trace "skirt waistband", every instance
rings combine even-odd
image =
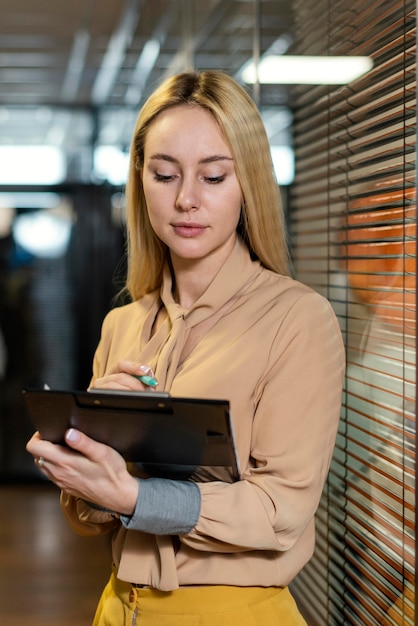
[[[144,587],[119,580],[113,572],[110,581],[115,593],[125,605],[131,607],[139,601],[144,611],[153,608],[158,599],[158,609],[167,614],[180,614],[185,611],[189,612],[192,606],[198,606],[200,611],[209,613],[218,611],[218,606],[222,606],[224,611],[236,609],[244,605],[256,604],[282,593],[286,594],[288,588],[268,587],[242,587],[218,585],[181,587],[170,592],[166,592],[148,587]]]

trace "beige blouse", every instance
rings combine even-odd
[[[327,475],[338,427],[345,360],[341,334],[336,318],[328,301],[314,291],[291,278],[277,275],[251,260],[245,245],[239,239],[234,250],[206,291],[191,309],[183,309],[173,301],[170,272],[166,270],[161,291],[150,294],[139,301],[112,310],[104,320],[101,339],[94,358],[93,379],[104,375],[121,359],[131,359],[152,366],[161,390],[169,391],[174,396],[229,399],[242,478],[233,485],[221,482],[199,483],[202,501],[199,520],[191,532],[178,538],[153,535],[124,528],[119,521],[64,493],[61,498],[63,510],[73,528],[83,535],[113,532],[113,557],[120,579],[165,590],[190,585],[286,586],[311,557],[314,546],[314,517]],[[151,332],[157,313],[163,303],[168,318],[151,339]]]

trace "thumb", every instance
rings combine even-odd
[[[108,446],[98,442],[75,428],[69,428],[65,434],[65,441],[69,447],[91,460],[98,460],[108,450]]]
[[[85,435],[79,431],[73,428],[71,428],[66,431],[65,436],[65,441],[68,446],[76,450],[82,451],[83,445],[83,438],[85,438]]]

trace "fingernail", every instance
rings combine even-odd
[[[78,433],[75,429],[71,428],[66,432],[65,436],[66,440],[72,443],[77,441],[79,437]]]
[[[153,373],[150,367],[146,365],[142,365],[139,368],[139,372],[140,370],[141,374],[151,376],[153,375]]]

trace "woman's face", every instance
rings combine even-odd
[[[194,105],[180,105],[159,114],[150,126],[145,141],[142,177],[150,222],[156,234],[169,247],[174,268],[186,267],[206,259],[214,269],[218,269],[232,251],[236,238],[236,231],[241,209],[241,192],[230,151],[220,132],[218,125],[210,113],[201,107]]]

